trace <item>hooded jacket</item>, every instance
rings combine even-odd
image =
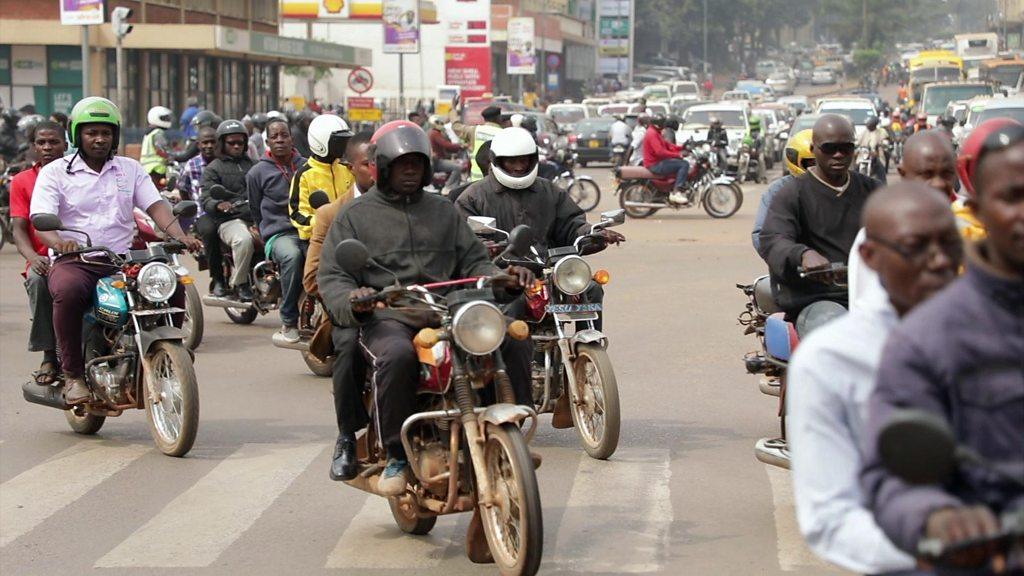
[[[329,164],[311,157],[298,169],[292,179],[288,210],[289,216],[301,239],[306,240],[310,238],[315,219],[315,210],[309,205],[309,195],[318,190],[324,191],[331,202],[350,193],[355,178],[349,169],[338,160]]]
[[[387,193],[374,186],[369,192],[345,204],[336,217],[324,242],[317,281],[322,299],[335,323],[344,327],[356,327],[373,318],[393,318],[414,327],[428,325],[422,315],[408,315],[387,308],[356,316],[352,311],[349,294],[358,287],[371,287],[379,290],[395,283],[395,277],[385,271],[374,267],[352,273],[344,271],[334,258],[335,247],[343,240],[351,238],[359,240],[367,246],[370,255],[376,262],[396,275],[399,284],[404,286],[495,274],[500,270],[489,260],[487,251],[449,201],[441,196],[419,191],[408,197]]]
[[[210,194],[210,190],[213,185],[219,184],[225,188],[233,197],[232,201],[239,199],[248,199],[246,179],[246,175],[253,165],[252,160],[244,155],[239,158],[224,155],[214,160],[204,168],[201,184],[201,203],[206,214],[210,214],[215,221],[222,222],[237,218],[252,222],[251,207],[247,206],[237,212],[226,214],[218,211],[216,207],[221,200],[214,199]]]
[[[292,157],[288,165],[281,165],[268,152],[246,174],[246,188],[253,217],[262,238],[268,239],[277,234],[296,231],[289,217],[288,205],[291,182],[294,175],[307,160],[293,150]]]

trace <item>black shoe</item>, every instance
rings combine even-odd
[[[355,439],[354,435],[344,434],[340,434],[337,440],[332,459],[330,471],[330,478],[335,481],[343,481],[355,478],[357,471],[357,453]]]
[[[218,280],[214,280],[212,288],[211,293],[214,297],[221,298],[227,296],[227,291],[225,286],[223,282]]]
[[[253,300],[253,293],[250,284],[241,284],[236,287],[237,294],[240,300],[244,302],[249,302]]]

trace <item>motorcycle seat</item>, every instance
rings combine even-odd
[[[619,168],[621,179],[646,179],[655,180],[661,178],[643,166],[623,166]]]

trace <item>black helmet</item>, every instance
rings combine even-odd
[[[716,116],[711,116],[709,119],[709,125],[713,127],[720,127],[722,123],[720,119]]]
[[[216,137],[220,142],[227,136],[233,134],[238,134],[248,136],[248,133],[244,125],[241,121],[234,119],[223,120],[217,127],[216,132]]]
[[[869,116],[866,122],[866,126],[870,129],[874,129],[878,127],[879,123],[879,118],[876,116]]]
[[[520,126],[528,131],[533,134],[536,134],[538,127],[536,118],[533,116],[525,116],[521,122]]]
[[[265,128],[269,119],[268,114],[260,112],[251,116],[251,120],[255,128],[260,131],[263,131]]]
[[[666,121],[666,127],[673,130],[678,130],[679,128],[680,122],[678,117],[674,115],[670,115]]]
[[[376,131],[371,140],[375,146],[374,157],[377,174],[377,187],[384,192],[389,192],[390,165],[399,157],[409,154],[417,154],[423,157],[426,165],[422,178],[421,186],[426,187],[432,180],[431,148],[430,141],[423,129],[414,123],[406,120],[395,120],[384,125]]]
[[[190,122],[191,126],[197,130],[205,126],[216,128],[223,122],[222,118],[212,111],[206,110],[202,110],[195,114]]]
[[[953,115],[945,114],[938,119],[938,123],[942,126],[950,130],[952,130],[956,126],[957,122],[956,118]]]
[[[651,119],[650,123],[656,128],[660,130],[664,128],[666,124],[666,119],[664,115],[659,113],[654,115]]]

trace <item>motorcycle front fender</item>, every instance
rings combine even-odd
[[[179,328],[172,326],[158,326],[151,329],[142,331],[139,335],[143,354],[148,354],[153,345],[157,342],[164,341],[176,341],[180,343],[184,340],[185,336],[184,332]]]
[[[724,175],[720,175],[713,180],[712,183],[713,184],[731,185],[735,182],[735,178],[728,176]]]
[[[499,426],[506,423],[513,423],[517,425],[528,418],[532,419],[533,423],[529,430],[524,433],[525,440],[529,443],[537,429],[537,416],[536,412],[532,407],[521,405],[502,403],[487,406],[485,410],[477,415],[481,431],[485,429],[487,424],[495,426]]]
[[[569,339],[569,343],[574,354],[575,354],[579,344],[588,344],[595,343],[606,349],[608,345],[608,339],[603,333],[595,329],[584,329],[577,332]]]

